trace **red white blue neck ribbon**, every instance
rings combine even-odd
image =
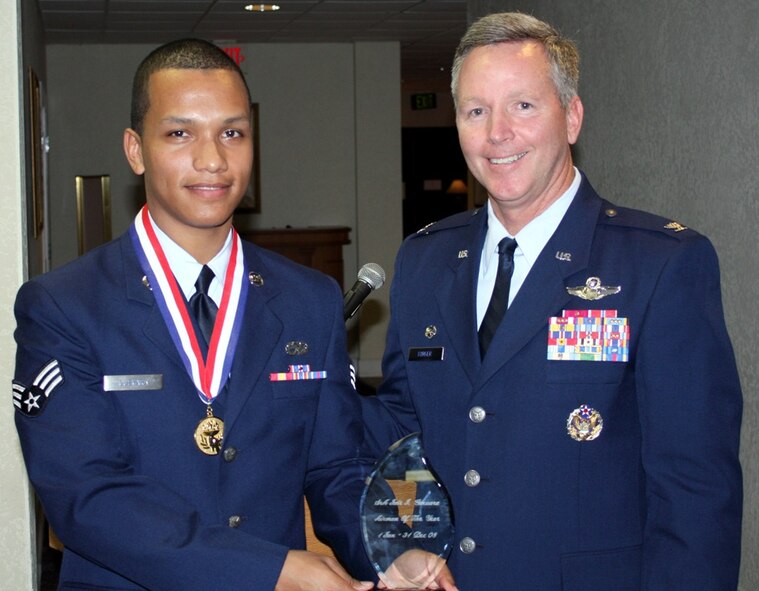
[[[231,255],[224,281],[224,286],[206,359],[204,359],[183,294],[176,281],[164,252],[157,237],[145,205],[137,215],[130,230],[132,241],[143,271],[147,277],[168,330],[184,364],[204,403],[210,404],[224,388],[230,372],[243,318],[248,285],[244,280],[245,272],[241,239],[233,228]]]

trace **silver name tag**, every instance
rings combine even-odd
[[[134,375],[107,375],[103,377],[103,387],[104,391],[125,391],[148,390],[162,390],[163,378],[162,374],[136,374]]]

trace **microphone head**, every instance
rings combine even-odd
[[[384,283],[386,278],[386,274],[383,268],[379,265],[375,263],[365,263],[358,272],[358,280],[359,280],[367,284],[373,290],[379,289]]]

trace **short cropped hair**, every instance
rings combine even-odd
[[[249,105],[251,101],[250,91],[244,76],[237,64],[221,49],[212,43],[198,39],[180,39],[161,46],[150,53],[140,64],[133,79],[130,124],[132,129],[141,135],[144,118],[149,107],[148,83],[151,75],[158,71],[168,69],[192,69],[196,70],[211,69],[218,69],[234,71],[239,75],[245,87]]]
[[[552,26],[532,16],[518,12],[495,13],[484,17],[472,24],[462,38],[455,53],[451,74],[451,90],[456,104],[459,74],[465,57],[475,48],[499,43],[527,41],[532,40],[542,45],[546,52],[550,66],[551,77],[562,105],[566,107],[572,98],[578,94],[580,54],[574,42],[564,37]]]

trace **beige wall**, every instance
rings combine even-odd
[[[0,485],[0,585],[5,589],[30,590],[36,586],[33,553],[34,529],[31,518],[30,492],[13,423],[13,407],[10,401],[10,386],[13,374],[15,348],[12,335],[15,323],[12,311],[15,294],[25,275],[25,252],[24,248],[26,220],[22,207],[24,191],[24,180],[21,173],[24,163],[21,151],[23,79],[20,72],[18,13],[16,2],[5,0],[0,3],[0,78],[7,82],[0,93],[0,136],[4,138],[0,148],[0,178],[4,179],[4,189],[0,202],[0,251],[4,256],[3,276],[0,286],[0,379],[6,389],[6,402],[0,405],[0,433],[7,434],[0,449],[0,463],[3,473]]]
[[[356,226],[359,230],[356,239],[358,267],[367,262],[379,263],[386,271],[387,277],[385,287],[371,295],[358,316],[358,333],[352,353],[359,360],[358,371],[362,377],[381,376],[381,363],[389,317],[389,287],[392,280],[394,259],[402,238],[401,129],[400,102],[400,54],[397,44],[377,43],[357,44],[355,52],[356,90],[355,124],[356,128]],[[356,277],[357,269],[347,277],[346,285],[351,285]],[[396,107],[388,110],[388,104]]]

